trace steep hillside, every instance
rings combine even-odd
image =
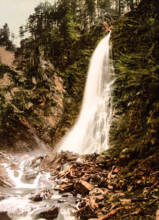
[[[158,136],[159,132],[159,97],[158,93],[159,85],[159,42],[158,37],[159,23],[158,18],[159,12],[155,0],[150,1],[146,0],[141,2],[138,8],[133,12],[128,14],[117,21],[112,35],[113,47],[113,53],[116,77],[114,93],[113,92],[114,100],[114,112],[115,116],[111,130],[111,144],[116,147],[112,149],[118,154],[123,150],[132,152],[132,156],[141,158],[146,157],[158,151],[159,140]]]
[[[38,146],[37,139],[36,137],[38,136],[47,143],[51,145],[52,143],[52,138],[50,132],[51,129],[55,128],[61,117],[63,112],[63,86],[62,79],[60,79],[54,71],[52,65],[47,62],[41,61],[42,65],[43,75],[43,83],[36,85],[36,82],[33,78],[33,82],[28,82],[25,76],[22,72],[18,72],[5,65],[0,63],[0,128],[1,133],[0,138],[0,149],[6,149],[16,151],[28,151]],[[52,74],[52,78],[47,78],[50,73]]]
[[[0,68],[1,101],[0,110],[0,116],[1,122],[0,127],[1,131],[0,142],[0,148],[5,149],[9,149],[15,151],[27,151],[37,147],[38,145],[36,137],[38,137],[51,147],[55,145],[75,121],[79,111],[83,93],[90,56],[91,56],[97,42],[102,36],[104,34],[102,26],[93,28],[92,31],[81,36],[77,42],[69,50],[71,55],[66,66],[61,69],[61,65],[57,68],[50,60],[51,58],[44,55],[42,48],[40,54],[35,57],[38,59],[38,66],[27,67],[30,58],[22,57],[28,50],[28,48],[19,48],[17,52],[15,65],[17,70],[11,68],[1,63]]]

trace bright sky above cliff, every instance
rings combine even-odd
[[[19,33],[19,28],[20,26],[25,24],[27,19],[31,13],[32,14],[34,12],[34,8],[41,2],[45,2],[46,0],[0,0],[0,28],[6,23],[8,23],[11,33],[12,31],[16,36],[17,37]],[[52,3],[55,1],[53,0],[48,0],[51,4]]]

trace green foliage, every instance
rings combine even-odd
[[[157,54],[159,53],[159,40],[156,38],[159,26],[155,5],[155,1],[148,1],[146,0],[141,2],[137,10],[132,13],[130,13],[126,16],[119,19],[116,24],[115,29],[112,34],[113,48],[113,53],[115,61],[115,69],[116,77],[114,94],[114,107],[117,119],[113,122],[111,130],[112,134],[111,141],[116,147],[116,151],[118,152],[125,148],[129,148],[135,151],[139,157],[145,157],[154,152],[158,149],[159,141],[158,137],[159,113],[158,105],[159,101],[158,91],[159,85],[159,59]]]
[[[67,42],[72,42],[76,40],[77,40],[78,34],[77,30],[76,29],[76,25],[73,19],[73,14],[72,16],[71,10],[68,10],[66,14],[62,20],[61,27],[60,25],[60,30],[61,34],[66,42],[69,43]]]
[[[10,31],[7,23],[5,23],[1,29],[0,27],[0,44],[1,46],[5,46],[7,50],[14,51],[14,49],[15,49],[13,44],[11,40],[10,39]]]

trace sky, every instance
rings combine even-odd
[[[19,35],[19,27],[26,24],[26,21],[30,14],[31,14],[34,12],[34,8],[41,2],[45,2],[46,0],[0,0],[0,28],[2,28],[5,23],[8,23],[11,33],[13,32],[14,33],[16,37]],[[17,44],[19,43],[19,39],[18,38],[16,39],[14,43]],[[48,0],[51,4],[52,3],[55,1],[53,0]]]

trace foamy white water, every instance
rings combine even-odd
[[[30,166],[30,163],[33,158],[31,156],[30,158],[24,161],[19,162],[17,170],[13,170],[10,165],[11,164],[4,163],[6,164],[2,164],[6,169],[8,175],[14,186],[13,188],[18,188],[22,189],[22,188],[26,189],[27,188],[29,189],[42,188],[47,185],[51,185],[51,181],[49,181],[50,175],[50,173],[44,172],[39,172],[39,168],[37,167],[35,168]],[[29,177],[30,175],[30,179]]]
[[[90,154],[95,152],[99,153],[109,148],[109,135],[110,123],[112,114],[111,105],[111,88],[114,81],[110,81],[110,78],[113,67],[110,61],[110,44],[109,46],[110,32],[105,38],[101,40],[94,52],[90,62],[89,70],[88,71],[86,84],[83,101],[82,108],[78,119],[76,123],[71,130],[63,139],[56,149],[58,152],[63,151],[69,151],[80,154]]]

